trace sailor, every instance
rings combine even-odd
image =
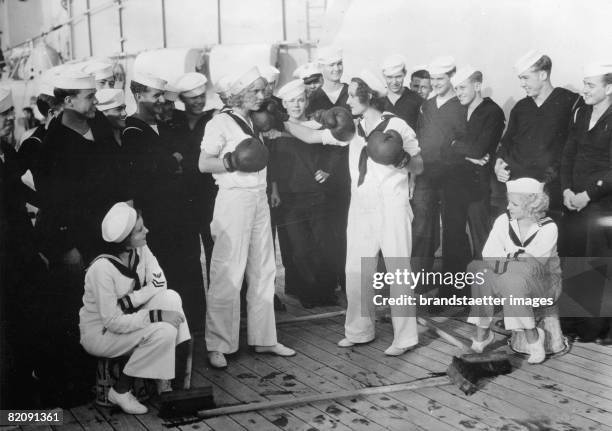
[[[207,279],[210,283],[210,264],[212,256],[213,242],[210,230],[210,224],[212,220],[215,199],[218,189],[213,178],[210,173],[201,173],[198,168],[198,161],[200,153],[200,148],[206,125],[213,116],[213,110],[204,110],[206,106],[206,91],[207,79],[203,74],[196,72],[190,72],[183,75],[174,83],[179,91],[179,98],[185,107],[185,111],[175,111],[174,121],[177,128],[182,132],[184,147],[183,167],[193,201],[196,208],[195,212],[198,218],[199,230],[205,254]]]
[[[350,81],[348,101],[352,109],[351,113],[334,112],[330,130],[314,131],[290,122],[285,123],[287,130],[305,142],[338,145],[348,145],[351,177],[351,197],[347,232],[348,248],[346,267],[347,283],[347,312],[345,324],[345,337],[337,343],[341,347],[349,347],[373,340],[375,336],[374,317],[375,310],[371,295],[372,285],[362,286],[362,280],[371,280],[377,267],[379,251],[383,254],[388,272],[394,272],[397,268],[410,271],[411,237],[411,213],[409,197],[408,169],[413,170],[417,174],[423,170],[415,133],[401,118],[383,111],[384,105],[382,99],[386,91],[384,84],[375,74],[366,70]],[[414,307],[397,306],[391,309],[394,332],[394,340],[385,353],[392,356],[401,355],[418,343],[418,337]],[[398,298],[410,293],[410,286],[394,284],[391,288],[391,295]],[[351,114],[361,117],[355,134],[355,128],[351,121]],[[382,153],[389,159],[385,162],[376,156]]]
[[[414,71],[411,75],[411,81],[410,86],[411,90],[417,93],[422,99],[426,100],[430,98],[433,89],[431,85],[431,79],[430,75],[428,71],[424,69],[419,69]]]
[[[113,187],[111,163],[116,155],[115,146],[108,138],[112,133],[95,125],[96,109],[95,84],[93,76],[76,70],[67,70],[56,77],[54,95],[57,100],[63,102],[63,111],[53,122],[44,139],[38,162],[41,218],[38,223],[44,243],[44,247],[50,259],[73,263],[79,266],[90,258],[98,241],[95,228],[115,197],[116,192]]]
[[[452,174],[455,178],[457,187],[465,188],[468,195],[465,204],[456,206],[468,219],[473,255],[478,259],[481,255],[482,249],[489,233],[491,224],[489,220],[490,173],[491,169],[490,156],[494,155],[505,124],[505,117],[502,109],[488,97],[483,98],[481,93],[483,74],[471,66],[460,67],[451,80],[460,103],[467,108],[467,128],[465,138],[453,141],[449,149],[449,155],[456,159],[457,163]]]
[[[1,121],[0,128],[0,142],[10,145],[13,147],[15,146],[14,139],[14,132],[15,112],[13,104],[12,93],[9,89],[0,88],[0,117]]]
[[[418,175],[423,170],[419,147],[414,130],[401,118],[384,111],[385,104],[380,103],[386,92],[385,86],[377,76],[366,70],[350,81],[348,102],[352,109],[351,113],[360,117],[357,128],[359,134],[350,142],[349,163],[351,174],[351,202],[347,232],[347,312],[345,324],[345,337],[337,344],[342,347],[349,347],[357,343],[370,342],[374,337],[374,303],[366,296],[368,305],[364,311],[362,277],[370,280],[376,269],[378,252],[382,253],[387,271],[394,272],[397,268],[410,270],[410,259],[412,244],[411,224],[413,216],[410,206],[409,193],[408,170]],[[419,343],[414,306],[409,313],[407,307],[391,306],[391,312],[394,336],[391,346],[385,351],[385,355],[398,356]],[[384,136],[392,130],[399,139],[400,156],[392,164],[384,165],[375,161],[372,147],[378,137]],[[391,288],[391,296],[397,298],[410,292],[410,287],[393,284]],[[368,257],[365,269],[363,266],[363,257]]]
[[[612,140],[612,61],[605,61],[585,65],[583,75],[583,95],[586,106],[580,107],[572,117],[569,136],[564,148],[561,163],[561,184],[564,202],[563,227],[565,234],[563,248],[566,255],[574,257],[606,257],[611,256],[610,225],[604,221],[612,217],[612,177],[610,169],[610,144]],[[612,319],[563,319],[564,329],[578,336],[585,341],[599,338],[602,344],[612,344]],[[599,314],[602,316],[611,316],[609,308]]]
[[[338,48],[330,46],[320,47],[317,52],[317,63],[323,77],[323,84],[321,88],[312,93],[308,110],[306,115],[310,115],[320,109],[328,109],[334,106],[339,106],[347,108],[348,88],[348,84],[341,82],[343,71],[343,65],[342,50]]]
[[[434,59],[428,67],[436,97],[427,100],[422,104],[418,122],[417,134],[424,164],[424,173],[417,177],[413,198],[411,202],[414,211],[413,232],[413,247],[412,251],[414,270],[430,271],[433,264],[435,233],[439,228],[438,222],[441,207],[446,209],[442,213],[443,247],[443,271],[464,271],[470,257],[468,240],[465,234],[465,215],[454,212],[452,208],[461,206],[469,197],[468,193],[458,193],[455,187],[456,178],[452,175],[448,175],[448,170],[456,161],[447,154],[452,141],[465,139],[467,108],[461,105],[456,96],[450,79],[456,70],[454,57],[445,56]],[[445,294],[449,292],[439,292]]]
[[[40,86],[40,92],[36,100],[37,108],[44,118],[44,122],[37,127],[24,133],[18,148],[18,156],[22,170],[26,172],[29,170],[32,177],[30,186],[35,188],[37,174],[36,169],[37,162],[44,137],[52,121],[63,110],[63,103],[57,100],[53,95],[53,86],[51,82],[47,80],[42,82]]]
[[[113,70],[113,65],[105,62],[99,61],[87,61],[82,69],[86,73],[93,74],[96,84],[96,89],[113,89],[115,85],[115,78]]]
[[[108,393],[109,401],[121,407],[124,412],[130,414],[144,414],[149,410],[131,394],[134,378],[143,378],[169,381],[175,377],[175,348],[192,338],[184,315],[181,298],[177,292],[169,289],[163,270],[147,245],[146,238],[148,231],[140,214],[124,201],[113,205],[104,218],[101,225],[101,235],[106,243],[104,253],[98,256],[89,267],[85,276],[84,292],[79,317],[80,341],[84,349],[93,356],[108,358],[129,355],[129,359],[116,382]]]
[[[388,57],[384,60],[381,67],[387,86],[388,91],[384,101],[386,102],[385,111],[393,113],[402,119],[415,131],[420,107],[423,100],[416,92],[404,86],[404,81],[406,77],[406,70],[405,59],[400,55],[395,54]]]
[[[233,77],[228,93],[231,110],[218,114],[207,125],[202,142],[199,166],[200,171],[212,173],[219,188],[216,199],[211,230],[214,242],[211,266],[211,283],[207,292],[206,341],[209,361],[214,368],[222,368],[228,366],[224,355],[236,352],[239,346],[240,318],[240,290],[245,274],[248,282],[247,299],[247,343],[255,347],[255,351],[261,353],[271,353],[282,356],[293,356],[295,352],[277,342],[273,303],[276,268],[273,249],[269,206],[266,194],[266,176],[267,150],[261,140],[261,136],[254,131],[249,113],[258,110],[265,99],[265,82],[256,66]]]
[[[535,307],[530,304],[525,304],[524,300],[545,300],[551,305],[557,301],[561,293],[561,269],[557,249],[558,230],[556,225],[551,218],[545,216],[549,201],[548,197],[544,191],[544,184],[532,178],[526,177],[506,182],[508,197],[508,211],[496,219],[482,253],[485,260],[472,262],[469,267],[469,273],[482,275],[483,283],[472,283],[472,297],[480,299],[493,296],[506,299],[503,304],[504,323],[507,330],[523,332],[527,342],[528,363],[535,364],[543,362],[546,357],[545,342],[546,331],[537,327],[534,312]],[[471,307],[469,322],[477,326],[471,349],[480,354],[494,339],[494,335],[490,327],[494,312],[494,305],[480,303]]]
[[[330,164],[334,160],[328,157],[328,148],[321,145],[307,145],[296,138],[283,136],[272,140],[271,165],[272,177],[277,184],[280,196],[279,239],[285,272],[285,292],[296,295],[305,309],[320,305],[336,305],[337,301],[334,292],[336,285],[336,279],[333,262],[333,256],[329,242],[333,235],[325,184],[335,167]],[[318,123],[308,122],[305,113],[307,104],[305,85],[300,78],[286,84],[279,90],[278,95],[289,115],[289,121],[301,124],[315,124],[320,127]],[[288,247],[281,240],[282,228],[287,232]]]
[[[345,288],[346,241],[346,232],[348,212],[350,197],[350,183],[348,161],[348,147],[333,147],[330,151],[330,157],[334,158],[336,169],[335,175],[328,180],[328,187],[329,201],[335,203],[332,208],[335,244],[335,259],[338,284],[341,288]],[[348,84],[341,82],[343,67],[342,49],[331,46],[318,48],[317,62],[324,79],[323,86],[311,94],[306,114],[310,116],[319,110],[326,110],[336,106],[351,110],[347,104],[348,94]]]
[[[200,258],[200,250],[198,234],[195,211],[189,209],[189,195],[184,183],[182,164],[183,156],[177,149],[176,137],[168,131],[162,117],[168,110],[166,103],[166,94],[167,82],[150,73],[137,73],[132,80],[130,88],[137,103],[137,112],[126,119],[126,127],[123,133],[123,149],[128,160],[128,188],[136,208],[141,209],[150,231],[148,242],[151,249],[164,269],[170,287],[177,291],[184,300],[186,317],[192,330],[202,330],[205,304]]]
[[[515,66],[515,71],[526,94],[525,98],[519,100],[511,110],[507,129],[502,138],[495,165],[495,172],[498,180],[502,182],[526,176],[538,179],[547,184],[547,191],[550,197],[550,216],[554,219],[558,219],[562,205],[562,195],[559,178],[559,168],[563,146],[567,139],[572,112],[583,102],[579,95],[564,88],[552,86],[551,81],[552,60],[540,51],[531,50],[518,60]]]
[[[87,367],[89,361],[78,345],[78,330],[73,319],[77,314],[82,293],[84,264],[95,256],[103,244],[98,232],[103,215],[119,196],[114,169],[118,146],[112,141],[112,132],[101,128],[101,123],[95,124],[96,112],[95,82],[93,76],[75,69],[63,71],[55,77],[54,97],[63,103],[63,111],[52,123],[44,138],[38,159],[38,176],[36,185],[40,199],[39,215],[36,227],[40,235],[42,252],[49,262],[49,276],[48,285],[41,294],[48,301],[59,305],[45,315],[48,324],[40,336],[43,361],[39,364],[37,375],[48,389],[61,397],[71,393],[70,387],[79,387],[74,384],[93,371]],[[74,402],[64,398],[61,402],[67,404]]]
[[[22,171],[17,154],[9,141],[2,138],[12,136],[14,124],[14,108],[10,89],[0,88],[0,194],[2,202],[0,206],[0,262],[2,269],[2,287],[0,291],[0,313],[2,317],[3,335],[3,347],[0,359],[0,372],[4,378],[0,392],[0,405],[4,408],[26,408],[35,404],[32,382],[32,371],[35,365],[35,354],[39,342],[38,337],[41,321],[40,310],[48,304],[42,302],[38,292],[45,283],[44,276],[46,269],[38,253],[33,227],[26,209],[26,201],[31,203],[32,191],[21,181]]]
[[[323,76],[317,64],[312,62],[299,66],[294,72],[292,77],[302,79],[305,86],[305,92],[307,99],[310,99],[311,95],[323,85]]]
[[[98,101],[97,109],[107,117],[112,127],[115,140],[118,145],[121,145],[121,135],[126,126],[126,119],[127,117],[124,91],[120,89],[106,88],[105,89],[101,89],[96,92],[96,97]]]

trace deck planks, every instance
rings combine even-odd
[[[183,431],[292,431],[355,430],[368,431],[395,430],[399,431],[505,430],[565,429],[604,430],[612,427],[612,348],[592,344],[577,344],[567,355],[547,360],[544,364],[530,366],[519,355],[511,357],[515,369],[512,374],[488,381],[480,391],[468,398],[451,384],[411,391],[323,401],[306,405],[223,416],[173,427],[158,418],[154,406],[147,415],[131,417],[117,411],[88,404],[65,412],[66,430],[118,431],[132,429],[144,431],[178,430]],[[225,370],[214,370],[207,363],[203,337],[197,336],[194,358],[193,386],[212,385],[217,405],[231,405],[403,382],[426,378],[445,371],[453,356],[461,351],[424,328],[419,328],[420,342],[416,349],[399,357],[387,357],[382,353],[392,343],[392,328],[389,322],[377,322],[377,338],[371,343],[346,349],[340,348],[335,343],[344,336],[343,316],[322,320],[278,325],[278,340],[298,351],[298,356],[287,358],[255,354],[243,344],[237,354],[228,357],[229,367]],[[342,310],[342,307],[321,307],[305,311],[294,298],[286,298],[287,312],[277,314],[278,319]],[[434,318],[440,327],[451,329],[467,340],[473,328],[465,322],[453,319]],[[495,347],[503,347],[506,339],[496,334]]]

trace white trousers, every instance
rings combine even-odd
[[[226,354],[236,352],[239,346],[240,312],[240,292],[244,276],[247,280],[247,341],[249,345],[270,346],[277,344],[277,340],[273,302],[276,270],[272,237],[269,207],[265,191],[256,191],[240,189],[220,189],[216,198],[211,231],[214,242],[211,262],[210,277],[211,283],[206,295],[207,303],[205,337],[208,351],[216,351]]]
[[[91,331],[81,336],[81,343],[87,352],[94,356],[108,358],[123,356],[132,352],[123,372],[129,376],[143,378],[172,380],[175,375],[175,346],[191,338],[186,319],[177,329],[172,325],[166,322],[160,322],[152,323],[144,328],[128,333],[115,333],[108,331]],[[169,289],[160,292],[143,305],[145,309],[155,309],[179,311],[184,315],[181,298],[177,292]]]
[[[372,281],[377,265],[377,255],[380,249],[383,253],[387,272],[394,272],[398,269],[410,269],[410,259],[412,246],[411,235],[411,221],[412,213],[407,199],[395,199],[380,197],[380,205],[363,208],[356,199],[352,198],[349,213],[347,229],[346,290],[348,304],[345,323],[345,338],[354,343],[362,343],[370,341],[375,338],[375,306],[373,300],[374,291]],[[394,332],[393,347],[406,348],[418,344],[418,333],[414,306],[399,306],[395,305],[390,307]],[[404,294],[411,294],[410,286],[393,284],[390,288],[391,297],[399,298]]]

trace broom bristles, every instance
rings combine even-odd
[[[474,393],[478,389],[477,385],[479,380],[486,377],[493,377],[498,375],[507,374],[513,370],[508,358],[507,354],[500,352],[489,352],[491,353],[473,354],[467,354],[460,357],[455,356],[448,368],[447,373],[453,382],[467,395]]]

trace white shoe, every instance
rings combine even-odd
[[[534,343],[529,343],[527,344],[530,354],[528,359],[528,363],[533,364],[538,364],[543,362],[546,358],[546,354],[544,345],[545,339],[545,333],[543,329],[537,327],[538,336],[538,340]]]
[[[119,406],[125,413],[137,415],[138,414],[146,414],[148,411],[147,407],[139,402],[133,394],[129,391],[125,393],[121,394],[115,391],[113,387],[110,387],[108,394],[108,400],[112,403]]]
[[[384,354],[388,356],[399,356],[412,349],[414,346],[407,347],[403,348],[399,348],[392,345],[384,351]]]
[[[208,358],[210,365],[214,368],[220,369],[228,367],[227,366],[227,362],[223,353],[216,351],[210,351],[212,352],[208,352]]]
[[[471,350],[472,350],[477,353],[481,353],[484,351],[485,347],[492,343],[494,340],[494,335],[492,330],[489,330],[489,334],[487,338],[486,339],[482,341],[478,341],[473,338],[472,337],[472,341]]]
[[[296,352],[294,350],[287,347],[279,343],[275,344],[277,345],[271,346],[255,346],[255,353],[268,353],[273,354],[278,356],[287,357],[295,356]]]
[[[346,348],[354,346],[356,344],[345,338],[343,338],[336,344],[340,347]]]

